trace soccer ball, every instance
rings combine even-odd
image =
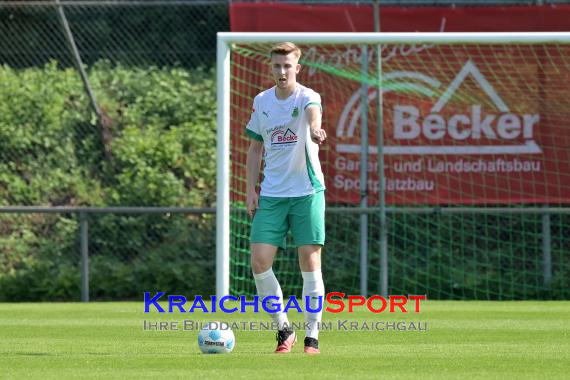
[[[206,354],[212,354],[229,353],[235,348],[235,337],[233,332],[227,323],[219,322],[211,322],[203,329],[202,329],[198,335],[198,344],[201,351]]]

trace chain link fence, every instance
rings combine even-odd
[[[65,31],[59,18],[59,9],[63,10],[84,65],[90,66],[102,60],[141,67],[152,65],[161,66],[179,66],[191,68],[203,65],[209,67],[215,62],[215,44],[217,31],[229,31],[228,1],[182,1],[62,1],[58,4],[54,1],[11,1],[0,3],[0,52],[0,62],[15,68],[34,67],[41,66],[54,60],[62,67],[74,66],[74,59],[70,52]]]

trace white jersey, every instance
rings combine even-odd
[[[276,97],[275,86],[255,96],[251,118],[246,128],[247,135],[264,143],[264,155],[265,165],[263,171],[264,177],[261,184],[261,195],[273,197],[295,197],[309,195],[324,190],[324,179],[318,156],[319,146],[310,139],[310,130],[306,110],[308,106],[321,106],[320,94],[298,83],[294,92],[286,100],[281,100]]]

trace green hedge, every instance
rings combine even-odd
[[[77,72],[71,69],[61,70],[55,62],[40,68],[15,70],[5,66],[0,68],[0,205],[88,206],[184,206],[211,207],[215,200],[215,128],[216,108],[214,75],[211,70],[172,68],[126,68],[100,62],[89,69],[89,77],[98,101],[111,122],[102,127],[97,124]],[[98,215],[90,219],[91,289],[96,297],[138,298],[143,291],[183,291],[189,294],[213,292],[214,234],[212,218],[207,216],[136,216]],[[79,293],[78,223],[74,215],[19,215],[0,214],[0,300],[33,300],[78,299]]]

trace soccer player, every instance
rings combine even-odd
[[[297,82],[296,77],[301,68],[299,61],[301,50],[290,41],[274,45],[271,50],[271,72],[276,85],[258,94],[254,99],[251,118],[245,132],[252,138],[247,155],[247,211],[253,219],[250,239],[252,269],[259,297],[276,296],[279,300],[273,301],[269,308],[274,310],[279,307],[281,311],[269,314],[279,326],[276,353],[289,353],[297,340],[297,334],[290,326],[284,307],[281,287],[272,269],[273,261],[279,247],[285,248],[285,237],[290,228],[298,253],[298,258],[303,280],[303,306],[305,322],[309,323],[304,342],[304,353],[320,354],[318,343],[318,325],[323,313],[309,313],[304,306],[308,296],[310,308],[316,310],[320,302],[324,303],[324,287],[321,270],[321,249],[325,242],[324,219],[325,206],[324,181],[318,156],[319,146],[326,140],[326,132],[321,128],[322,112],[321,99],[319,94]],[[265,162],[259,196],[255,190],[261,168],[262,156]]]

